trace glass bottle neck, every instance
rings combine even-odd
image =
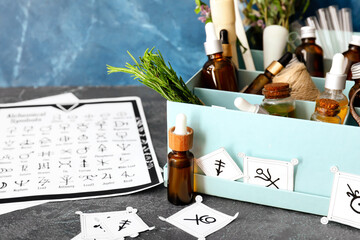
[[[178,151],[172,150],[172,153],[178,156],[187,156],[188,151]]]
[[[208,59],[210,60],[214,59],[221,58],[223,57],[222,52],[217,53],[208,55]]]
[[[303,43],[315,44],[315,38],[303,38],[302,40],[302,44]]]
[[[359,51],[360,53],[360,46],[356,46],[356,45],[349,44],[349,50]]]
[[[343,90],[338,90],[325,88],[325,91],[323,92],[334,94],[342,94]]]

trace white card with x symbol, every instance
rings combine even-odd
[[[175,226],[196,237],[200,239],[205,239],[205,237],[219,230],[224,227],[237,218],[238,214],[237,212],[234,216],[230,216],[213,209],[203,204],[201,196],[197,196],[195,203],[183,209],[168,218],[158,217],[162,220],[170,223]]]
[[[243,153],[239,153],[238,156],[243,158],[244,172],[244,182],[259,185],[266,187],[286,190],[293,191],[294,187],[294,166],[298,164],[298,159],[293,159],[289,162],[285,161],[260,158],[247,156]]]
[[[224,179],[235,180],[242,178],[243,174],[241,170],[225,149],[224,147],[219,149],[199,158],[195,160],[197,164],[205,174],[207,176],[219,177]]]

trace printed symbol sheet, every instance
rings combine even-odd
[[[1,105],[0,110],[0,144],[1,148],[0,157],[0,203],[19,202],[37,200],[58,200],[105,196],[127,194],[145,189],[162,183],[163,181],[158,163],[151,140],[140,98],[136,97],[129,97],[125,98],[86,100],[80,100],[77,104],[63,105],[50,104],[48,105],[12,106]]]

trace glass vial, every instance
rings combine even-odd
[[[311,117],[311,120],[315,121],[326,122],[330,123],[341,124],[341,119],[338,115],[340,111],[339,104],[337,101],[330,99],[319,99],[318,103],[314,112]]]
[[[347,59],[346,64],[345,74],[347,74],[347,80],[351,80],[352,78],[351,66],[355,63],[360,62],[360,36],[354,35],[353,34],[351,42],[349,44],[348,50],[343,53],[344,57]]]
[[[248,87],[244,92],[244,93],[248,93],[253,94],[262,95],[262,91],[264,87],[265,84],[271,83],[274,76],[280,72],[289,62],[292,58],[292,54],[290,52],[286,52],[278,61],[274,61],[268,66],[263,74],[259,74],[256,78]]]
[[[301,34],[302,44],[297,47],[295,51],[296,56],[298,60],[304,63],[310,75],[316,77],[324,77],[323,54],[322,48],[315,43],[316,38],[315,31],[315,27],[306,26],[301,28]]]
[[[350,88],[349,95],[349,99],[351,99],[354,94],[356,91],[356,90],[360,88],[360,62],[352,65],[351,67],[352,81],[353,79],[355,83],[351,89]],[[353,102],[353,106],[356,107],[360,107],[360,96],[357,95],[354,100]]]
[[[238,91],[236,74],[236,70],[230,60],[222,56],[223,51],[221,41],[217,39],[214,28],[213,23],[210,22],[205,25],[206,35],[206,41],[204,44],[206,54],[208,57],[208,61],[204,65],[201,72],[201,87],[220,90],[231,91],[237,92]]]
[[[167,164],[168,168],[168,172],[167,193],[168,201],[175,205],[185,205],[190,203],[193,201],[194,181],[194,156],[189,150],[193,145],[193,129],[186,126],[186,116],[183,114],[179,114],[176,119],[176,126],[170,128],[168,133],[169,141],[169,146],[172,150],[168,155],[168,159]]]
[[[295,100],[290,96],[291,90],[288,83],[271,83],[265,85],[263,90],[264,98],[261,104],[261,108],[262,107],[272,115],[287,117],[295,117]]]

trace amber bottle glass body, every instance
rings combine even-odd
[[[256,78],[249,86],[245,91],[245,93],[255,94],[260,95],[262,95],[262,91],[264,86],[269,83],[271,83],[274,76],[272,73],[267,70],[264,70],[266,71],[262,74],[259,74]]]
[[[322,48],[315,43],[315,38],[303,38],[302,40],[302,44],[298,46],[296,50],[295,51],[296,57],[297,55],[298,60],[304,63],[310,75],[316,77],[324,77],[323,55],[323,51]]]
[[[220,90],[237,92],[238,91],[236,75],[235,69],[232,63],[229,59],[223,57],[221,52],[209,55],[208,56],[208,61],[204,65],[202,69],[201,78],[201,87]]]
[[[338,115],[340,111],[338,102],[334,100],[330,99],[319,99],[316,106],[315,111],[311,116],[311,120],[315,121],[326,122],[330,123],[341,124],[341,119]]]
[[[174,151],[174,150],[168,154],[168,183],[167,190],[168,200],[172,203],[176,205],[185,205],[190,203],[193,201],[194,193],[193,195],[194,183],[194,156],[191,152],[187,151]]]
[[[349,44],[349,49],[345,52],[343,54],[344,56],[347,60],[345,72],[347,75],[347,80],[351,80],[352,78],[352,72],[350,71],[351,67],[354,63],[360,62],[360,46]]]
[[[351,66],[352,80],[354,80],[355,83],[351,89],[350,88],[349,95],[349,99],[350,101],[356,91],[360,88],[360,62],[357,63],[355,63]],[[360,107],[360,96],[358,95],[356,95],[352,103],[354,107]]]

